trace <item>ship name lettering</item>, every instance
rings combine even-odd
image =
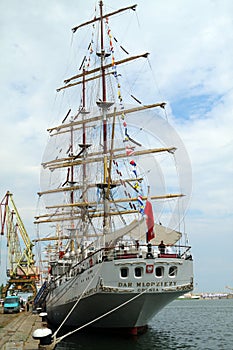
[[[125,283],[121,282],[118,282],[118,287],[132,287],[133,286],[132,282],[123,282]]]
[[[176,286],[176,282],[174,281],[164,281],[152,282],[146,281],[148,282],[136,282],[136,287],[139,288],[159,287],[174,286]],[[134,287],[133,283],[131,282],[118,282],[118,287],[121,288],[130,288]],[[155,290],[156,292],[156,289]]]
[[[162,282],[137,282],[136,287],[150,287],[161,286],[162,284]]]

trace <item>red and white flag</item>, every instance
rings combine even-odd
[[[148,200],[147,199],[145,207],[144,212],[146,216],[146,222],[148,231],[147,232],[147,242],[148,242],[155,237],[154,230],[154,221],[153,210],[151,202]]]

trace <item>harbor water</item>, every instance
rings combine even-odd
[[[80,350],[105,350],[109,349],[114,350],[124,349],[131,350],[172,350],[176,349],[199,350],[233,350],[233,299],[201,300],[177,300],[173,302],[161,311],[152,321],[149,325],[148,331],[144,334],[139,336],[122,336],[114,334],[91,332],[79,333],[65,339],[57,345],[56,350],[71,350],[75,349]]]

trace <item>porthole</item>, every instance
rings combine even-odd
[[[135,277],[141,277],[143,273],[143,268],[141,267],[136,267],[135,270]]]
[[[169,269],[168,275],[170,276],[168,277],[175,277],[177,274],[177,266],[171,266]]]
[[[128,272],[129,274],[128,270],[129,269],[125,267],[120,269],[120,274],[122,278],[124,278],[128,277]]]
[[[164,275],[164,268],[162,266],[158,266],[157,268],[156,266],[155,273],[156,277],[163,277]]]

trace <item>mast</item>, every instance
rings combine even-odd
[[[105,73],[105,58],[111,55],[105,52],[104,39],[104,25],[103,6],[103,2],[102,0],[99,2],[100,16],[100,53],[97,53],[101,60],[101,68],[102,90],[102,101],[98,101],[97,104],[102,110],[103,140],[103,179],[103,183],[97,185],[102,191],[104,203],[103,227],[104,234],[109,233],[109,223],[110,225],[109,218],[109,191],[107,191],[108,184],[107,180],[110,175],[108,172],[108,157],[107,152],[108,154],[107,143],[108,142],[107,135],[107,111],[113,104],[113,102],[107,102],[106,80]]]
[[[83,123],[82,128],[82,139],[83,147],[85,147],[86,143],[86,131],[85,114],[87,113],[86,110],[86,91],[85,74],[85,66],[83,69],[83,76],[82,93],[82,119]],[[86,163],[84,163],[83,166],[83,187],[86,180]],[[83,191],[84,193],[85,191],[85,187]],[[85,201],[85,198],[84,199]]]
[[[85,66],[83,67],[82,88],[82,104],[81,108],[82,122],[82,144],[79,144],[79,147],[81,147],[81,151],[80,151],[78,156],[77,157],[82,155],[83,162],[82,163],[82,186],[81,184],[82,190],[82,203],[84,204],[88,201],[87,194],[87,163],[84,161],[86,157],[87,152],[87,148],[91,146],[91,145],[86,143],[86,120],[85,116],[89,113],[86,109],[86,73]],[[86,222],[87,210],[85,206],[83,206],[81,210],[81,214],[82,228],[83,237],[86,236],[86,228],[87,230]]]
[[[105,34],[105,19],[116,12],[107,15],[103,13],[103,1],[99,0],[99,16],[73,29],[73,33],[79,28],[94,22],[99,22],[98,35],[99,41],[96,54],[99,58],[98,65],[85,65],[85,56],[77,74],[64,81],[68,85],[61,87],[57,91],[80,84],[82,99],[78,114],[68,122],[48,129],[51,137],[55,140],[57,136],[63,138],[63,134],[70,132],[71,142],[68,156],[62,153],[50,160],[42,163],[44,169],[52,172],[67,167],[67,181],[70,185],[43,191],[39,195],[58,193],[69,193],[69,204],[45,206],[50,213],[36,218],[36,223],[45,222],[66,221],[70,220],[72,227],[70,232],[75,232],[76,238],[88,236],[91,230],[92,218],[98,229],[96,232],[100,232],[100,224],[103,237],[110,232],[111,223],[113,228],[114,215],[120,215],[120,219],[124,223],[121,215],[138,213],[138,194],[142,195],[144,190],[139,193],[138,187],[143,179],[140,174],[130,175],[130,169],[121,172],[120,166],[128,161],[129,154],[125,145],[130,145],[133,150],[133,157],[165,152],[172,154],[175,152],[175,147],[170,147],[138,149],[135,145],[143,146],[128,135],[121,140],[123,144],[118,143],[119,130],[115,120],[117,116],[121,132],[125,123],[120,123],[129,113],[133,117],[143,111],[158,107],[164,109],[165,101],[148,105],[141,105],[136,107],[124,108],[120,103],[120,108],[109,108],[115,103],[108,100],[108,81],[107,76],[113,74],[110,69],[113,65],[106,60],[111,54],[108,50],[107,34]],[[98,112],[94,109],[87,118],[86,103],[87,105],[86,86],[95,79],[100,79],[100,94],[96,103],[99,108]],[[91,144],[87,144],[100,128],[101,136],[100,146],[87,150]],[[114,67],[140,58],[147,58],[148,52],[140,55],[125,58],[118,61],[114,60]],[[92,164],[96,164],[96,168],[102,167],[101,176],[97,174],[98,182],[91,176],[88,180],[88,170],[92,168]],[[170,199],[183,196],[182,194],[168,195],[162,196],[152,196],[152,199]],[[78,153],[75,145],[76,137],[78,135],[80,151]],[[102,195],[95,200],[95,186]],[[76,176],[75,166],[80,167],[80,177]],[[120,190],[115,192],[117,198],[113,199],[114,191],[111,190],[116,186]],[[80,231],[74,230],[74,223],[77,227],[77,219],[80,225]],[[122,9],[122,11],[129,9],[134,10],[136,5]],[[141,200],[146,200],[148,196],[141,196]],[[75,236],[70,234],[71,241]],[[77,190],[79,200],[75,195]],[[117,161],[119,159],[119,169]],[[51,209],[55,209],[53,214]],[[94,219],[103,218],[100,220]]]
[[[71,218],[70,237],[70,249],[72,253],[74,250],[74,227],[73,212],[73,208],[71,208]],[[73,126],[71,126],[71,138],[70,153],[70,157],[72,157],[73,159],[74,149],[74,133]],[[70,169],[71,173],[70,182],[69,179],[69,171],[68,173],[67,180],[69,185],[73,186],[74,182],[74,166],[72,163],[71,166],[68,170]],[[70,195],[70,200],[71,204],[74,204],[74,192],[75,191],[71,190]]]
[[[105,69],[104,65],[105,53],[104,42],[103,23],[103,1],[101,0],[99,4],[100,8],[100,15],[101,33],[101,63],[102,81],[102,98],[103,102],[106,102],[106,88]],[[106,125],[105,120],[104,118],[103,129],[105,131],[104,136],[104,141],[105,141],[107,137],[106,132]],[[106,154],[106,145],[104,145],[104,151]]]

